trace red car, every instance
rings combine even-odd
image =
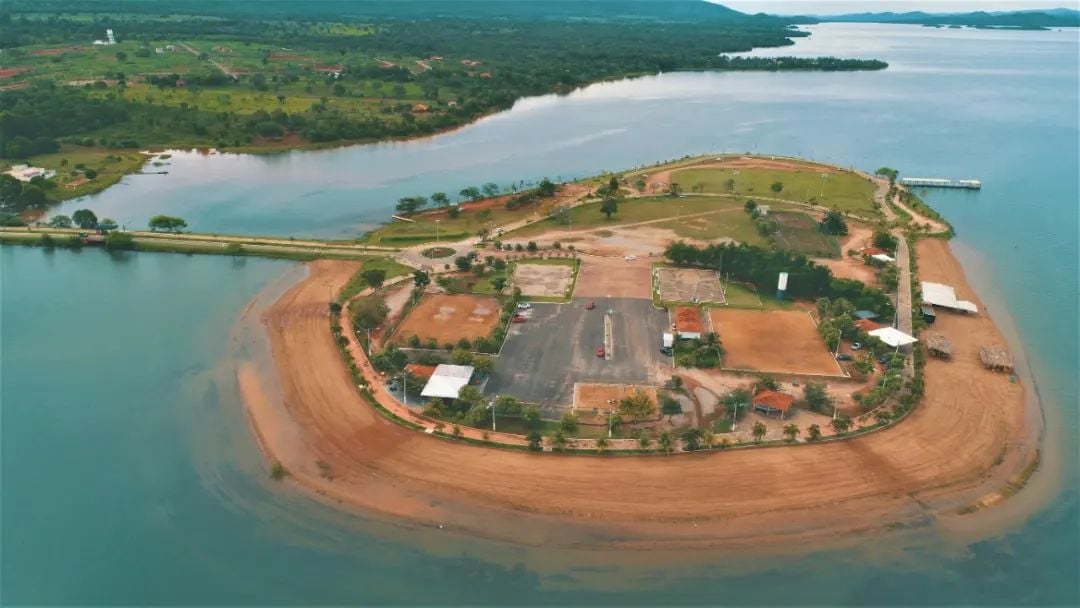
[[[591,301],[590,303],[585,306],[586,310],[591,310],[595,309],[596,306],[594,301]]]
[[[605,357],[605,349],[602,347],[598,347],[596,351],[596,356],[601,358]]]
[[[512,319],[512,323],[522,323],[526,322],[527,318],[521,315],[515,315]]]

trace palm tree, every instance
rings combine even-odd
[[[638,441],[640,448],[644,449],[648,449],[652,443],[652,439],[648,431],[644,429],[640,429],[638,436]]]
[[[673,444],[673,439],[669,431],[665,431],[659,435],[658,442],[661,447],[665,452],[669,454],[672,452]]]
[[[553,447],[557,450],[561,451],[565,449],[567,445],[567,438],[565,433],[562,429],[558,429],[552,437],[552,441]]]
[[[830,425],[837,434],[842,434],[846,432],[850,429],[852,422],[850,418],[846,416],[841,416],[830,421]]]
[[[699,431],[699,435],[702,443],[706,449],[712,449],[714,445],[715,434],[712,429],[708,428],[704,428]]]
[[[791,443],[795,441],[797,437],[801,432],[798,426],[792,423],[785,425],[783,433],[787,442]]]
[[[819,424],[812,424],[808,429],[808,436],[807,440],[812,442],[820,439],[821,435],[821,430]]]
[[[601,437],[596,440],[596,446],[599,452],[603,453],[610,445],[610,441],[605,437]]]
[[[753,425],[752,432],[754,439],[755,443],[760,443],[765,436],[767,432],[767,428],[763,422],[758,421]]]

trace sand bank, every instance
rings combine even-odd
[[[940,316],[935,329],[952,339],[956,353],[952,362],[930,361],[926,369],[926,398],[907,419],[879,432],[841,442],[675,456],[605,457],[525,453],[464,445],[415,432],[384,418],[360,398],[333,342],[329,329],[327,304],[332,291],[344,284],[357,267],[353,262],[312,262],[309,276],[289,290],[264,315],[284,407],[271,407],[255,373],[243,367],[238,379],[263,448],[290,471],[292,481],[334,502],[387,517],[521,543],[571,547],[678,548],[732,546],[839,536],[920,524],[944,517],[959,517],[958,510],[996,492],[1024,469],[1035,447],[1025,424],[1024,390],[1005,376],[983,370],[977,359],[978,346],[988,342],[1005,343],[989,316]],[[951,283],[963,294],[974,296],[946,243],[928,238],[918,248],[922,278]]]

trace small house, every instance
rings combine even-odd
[[[457,399],[462,388],[469,384],[475,367],[444,364],[440,364],[436,367],[422,391],[421,396],[429,398]]]
[[[985,368],[995,371],[1010,372],[1013,370],[1013,362],[1010,355],[1002,346],[984,346],[980,347],[980,358]]]
[[[951,341],[939,333],[932,332],[928,334],[927,345],[929,354],[936,357],[946,359],[951,358],[952,354],[952,346]]]

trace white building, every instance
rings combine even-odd
[[[958,300],[954,288],[950,286],[942,284],[930,282],[922,282],[922,296],[923,302],[930,305],[943,307],[961,311],[974,313],[978,312],[977,305],[972,302],[963,300]]]
[[[420,396],[431,398],[440,398],[457,399],[462,388],[468,385],[474,371],[474,367],[445,364],[438,365],[422,391]]]
[[[22,182],[29,182],[35,177],[42,177],[45,179],[50,179],[56,176],[56,171],[22,164],[18,165],[14,165],[8,170],[3,173],[9,175]]]

